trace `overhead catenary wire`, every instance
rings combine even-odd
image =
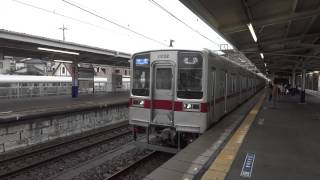
[[[135,34],[149,40],[165,46],[167,47],[168,45],[162,42],[147,36],[143,34],[131,29],[127,27],[117,23],[102,16],[97,14],[98,13],[93,12],[82,7],[81,6],[74,3],[66,0],[61,0],[64,2],[79,9],[92,15],[97,17],[110,23],[119,27]]]
[[[61,13],[59,13],[55,11],[50,10],[37,6],[35,6],[35,5],[20,1],[21,0],[11,0],[13,1],[20,4],[36,9],[59,16],[75,21],[80,23],[92,26],[98,28],[106,30],[108,30],[108,29],[102,26],[98,25],[85,21],[69,16],[65,15]],[[168,46],[167,44],[161,42],[156,40],[151,40],[157,43],[160,43],[161,45]],[[147,38],[150,40],[153,38]]]
[[[159,8],[167,13],[178,21],[180,22],[190,29],[204,38],[211,42],[219,47],[220,45],[201,33],[200,32],[189,25],[182,20],[180,19],[164,7],[158,3],[154,0],[148,0]]]
[[[55,12],[57,11],[52,11],[47,9],[36,6],[28,3],[22,2],[18,0],[11,0],[13,1],[20,4],[34,8],[45,12],[53,14],[59,16],[72,20],[78,22],[88,25],[103,29],[107,29],[103,27],[95,24],[93,24],[89,22],[85,21],[69,16],[65,15],[61,13]]]

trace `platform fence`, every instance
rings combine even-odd
[[[71,84],[64,84],[66,85],[54,86],[26,86],[4,87],[0,87],[0,99],[20,98],[31,97],[55,96],[71,95]],[[120,84],[102,83],[95,84],[95,86],[91,88],[83,88],[79,87],[79,93],[80,95],[89,94],[109,94],[129,92],[130,88],[130,82],[123,82],[120,86]]]
[[[305,92],[308,94],[316,96],[320,96],[320,91],[311,90],[309,89],[305,89]]]

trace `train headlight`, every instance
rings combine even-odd
[[[143,107],[144,105],[144,100],[134,99],[133,98],[132,105],[134,106]]]
[[[184,111],[199,111],[200,109],[200,104],[198,103],[184,103],[184,104],[183,108],[184,106]]]
[[[196,57],[185,57],[183,60],[184,63],[187,64],[197,64],[198,62],[198,58]]]

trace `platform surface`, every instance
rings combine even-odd
[[[261,110],[258,114],[241,146],[226,178],[228,180],[244,180],[250,178],[241,177],[240,175],[244,162],[246,153],[255,153],[255,159],[253,165],[252,174],[250,179],[255,180],[319,180],[320,178],[320,117],[320,98],[306,95],[306,104],[299,104],[299,96],[294,97],[290,96],[281,97],[278,102],[276,108],[272,108],[270,102],[265,101]]]
[[[262,95],[264,91],[262,91],[253,98],[248,101],[242,105],[237,109],[229,114],[218,123],[208,130],[195,141],[179,152],[175,156],[158,168],[148,175],[144,180],[184,180],[199,179],[203,173],[209,166],[215,157],[220,151],[224,144],[228,139],[231,134],[235,131],[241,122],[249,111]]]
[[[223,121],[209,130],[195,142],[184,149],[171,159],[146,177],[147,180],[154,179],[179,179],[188,180],[192,179],[215,180],[245,180],[249,179],[258,180],[299,180],[303,179],[314,180],[320,179],[320,173],[319,169],[320,159],[320,97],[306,95],[306,104],[299,104],[299,96],[281,96],[275,107],[266,99],[260,102],[263,104],[258,108],[253,108],[239,127],[237,126],[234,131],[232,129],[232,124]],[[247,153],[254,154],[254,160],[252,164],[252,169],[250,177],[241,177],[241,173]],[[241,128],[247,129],[241,141],[232,139],[236,136],[238,132],[245,132]],[[239,109],[229,116],[235,120],[237,116],[240,118]],[[223,143],[223,136],[228,134],[229,131],[235,132]],[[228,160],[232,159],[231,163],[226,161],[222,162],[227,156],[219,154],[225,154],[225,152],[234,154],[228,156]],[[228,144],[239,143],[239,148],[228,148]],[[249,125],[245,123],[247,118],[252,119]],[[257,114],[252,117],[252,113]]]
[[[98,95],[84,95],[77,98],[72,98],[69,96],[57,96],[37,97],[33,98],[11,99],[0,99],[0,123],[9,122],[13,120],[17,120],[27,118],[32,118],[34,117],[67,112],[72,112],[82,110],[104,107],[115,104],[124,104],[128,102],[129,95],[126,93],[117,93],[119,94],[105,95],[100,94]]]

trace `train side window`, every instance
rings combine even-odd
[[[232,83],[233,77],[232,79],[232,74],[228,74],[228,94],[232,94],[233,86],[232,88]]]
[[[245,90],[246,88],[246,84],[245,77],[243,76],[241,77],[242,81],[242,90]]]
[[[231,92],[233,95],[234,91],[234,77],[232,73],[231,78]]]
[[[223,77],[224,80],[222,88],[223,87],[222,95],[221,93],[222,96],[226,96],[227,94],[227,80],[228,82],[227,77],[228,76],[226,71],[223,71],[224,79]]]
[[[237,87],[236,91],[239,92],[241,89],[240,85],[241,87],[240,80],[240,75],[239,74],[236,76],[237,80]]]
[[[231,73],[230,78],[230,84],[229,82],[230,86],[230,94],[234,93],[233,92],[233,75]]]
[[[236,91],[236,77],[233,73],[232,75],[232,93],[235,93]]]
[[[249,81],[247,76],[246,78],[246,89],[250,88],[249,87]]]
[[[169,90],[171,89],[172,79],[172,69],[170,68],[157,68],[156,71],[156,89],[162,89]]]
[[[211,69],[211,77],[212,79],[211,84],[211,97],[214,97],[215,85],[215,69],[213,69],[215,68]]]

